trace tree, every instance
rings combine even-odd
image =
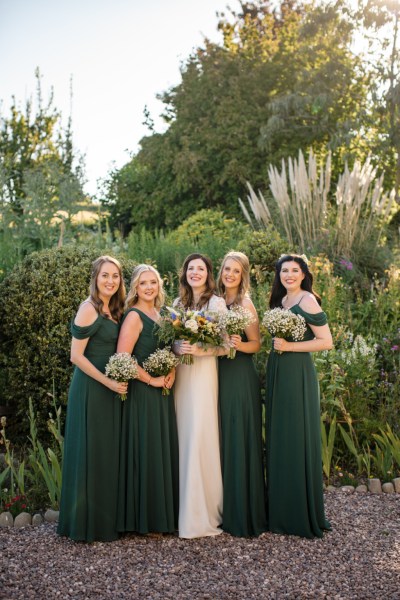
[[[70,117],[65,129],[62,125],[61,114],[53,105],[53,92],[50,93],[47,103],[43,102],[40,73],[38,69],[35,74],[37,82],[36,105],[29,98],[23,111],[19,106],[15,98],[12,99],[9,116],[0,115],[0,208],[1,212],[0,249],[6,261],[10,244],[14,245],[19,259],[30,250],[43,248],[54,243],[54,238],[57,234],[54,228],[54,216],[62,210],[68,221],[77,203],[84,198],[82,187],[83,181],[83,162],[74,150],[72,138],[72,122]]]
[[[182,82],[160,96],[166,108],[163,115],[169,126],[164,134],[152,134],[142,139],[140,150],[124,168],[124,181],[130,180],[132,184],[124,188],[124,196],[114,195],[113,202],[117,205],[122,202],[125,210],[130,205],[129,227],[140,225],[148,227],[175,226],[194,211],[203,208],[221,208],[230,215],[238,214],[237,198],[243,193],[245,182],[249,179],[256,188],[266,185],[268,164],[278,164],[282,158],[309,147],[326,152],[328,146],[338,147],[359,126],[358,117],[366,101],[367,84],[358,59],[350,51],[351,29],[338,9],[328,4],[316,7],[291,0],[283,0],[277,10],[268,2],[241,3],[241,10],[228,18],[221,14],[218,26],[223,35],[223,44],[214,44],[208,41],[189,58],[182,71]]]

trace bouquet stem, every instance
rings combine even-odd
[[[119,394],[119,396],[121,400],[121,401],[125,401],[127,398],[127,393],[123,393],[125,394]]]
[[[170,389],[165,387],[163,387],[162,390],[162,396],[165,396],[170,395]]]
[[[183,354],[181,357],[181,364],[190,365],[194,364],[193,363],[193,356],[190,354]]]
[[[228,358],[230,359],[234,359],[236,355],[236,348],[232,347],[229,348]]]

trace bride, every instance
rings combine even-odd
[[[223,497],[219,433],[217,356],[227,352],[222,348],[203,349],[186,341],[181,341],[176,348],[177,354],[191,354],[193,358],[193,365],[178,365],[174,392],[178,430],[179,450],[179,535],[182,539],[217,535],[221,533]],[[180,274],[180,296],[175,300],[174,306],[218,312],[227,311],[224,300],[214,294],[215,284],[212,272],[212,264],[208,257],[195,253],[185,259]]]

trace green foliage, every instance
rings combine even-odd
[[[200,208],[220,208],[234,216],[238,214],[237,198],[241,196],[246,181],[251,181],[255,188],[265,187],[268,164],[278,164],[281,158],[296,154],[300,148],[326,151],[326,145],[339,146],[357,131],[367,93],[366,81],[359,63],[351,48],[351,28],[338,9],[284,1],[277,9],[269,2],[241,3],[241,12],[221,21],[219,26],[224,38],[222,46],[207,41],[190,56],[183,69],[181,83],[160,95],[165,107],[163,117],[169,126],[165,134],[154,133],[142,139],[140,150],[120,171],[114,171],[104,190],[105,203],[112,206],[112,224],[124,230],[143,225],[147,228],[174,227]]]
[[[285,240],[280,235],[272,225],[267,225],[264,230],[256,231],[249,231],[244,238],[237,244],[237,249],[243,252],[248,256],[253,269],[253,273],[258,283],[265,279],[266,273],[273,273],[275,269],[275,264],[281,255],[290,251]]]
[[[200,252],[209,256],[215,267],[227,251],[237,247],[238,241],[249,232],[249,227],[236,219],[226,216],[222,211],[212,210],[200,210],[187,219],[176,229],[166,234],[162,231],[149,232],[143,229],[139,232],[132,231],[128,238],[128,254],[137,262],[150,262],[157,265],[158,270],[165,274],[172,273],[176,274],[182,264],[185,257],[192,252]]]
[[[92,262],[101,252],[96,249],[79,248],[71,246],[32,253],[0,283],[0,289],[5,304],[0,326],[1,354],[0,359],[3,370],[2,395],[7,404],[16,409],[18,420],[15,424],[14,438],[28,430],[28,398],[31,397],[34,410],[38,415],[38,429],[41,434],[46,430],[45,423],[52,401],[53,394],[65,404],[72,370],[69,359],[70,340],[69,325],[80,303],[87,297]],[[129,279],[134,263],[122,258],[125,276]]]
[[[53,93],[50,94],[47,105],[43,104],[40,72],[36,71],[37,86],[36,104],[30,99],[26,102],[25,109],[21,110],[14,97],[9,116],[0,116],[0,263],[0,279],[19,260],[33,250],[39,250],[54,245],[62,236],[60,228],[55,226],[55,219],[63,221],[62,230],[70,223],[71,214],[79,202],[83,200],[83,171],[82,162],[73,148],[72,137],[71,118],[65,130],[62,126],[61,115],[53,105]]]
[[[332,468],[332,460],[334,449],[335,440],[336,434],[336,417],[335,415],[330,423],[328,435],[326,429],[323,417],[321,415],[321,427],[322,459],[323,471],[329,485],[330,476]]]

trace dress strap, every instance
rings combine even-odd
[[[297,304],[295,305],[299,306],[302,300],[307,294],[303,294],[300,298]]]

